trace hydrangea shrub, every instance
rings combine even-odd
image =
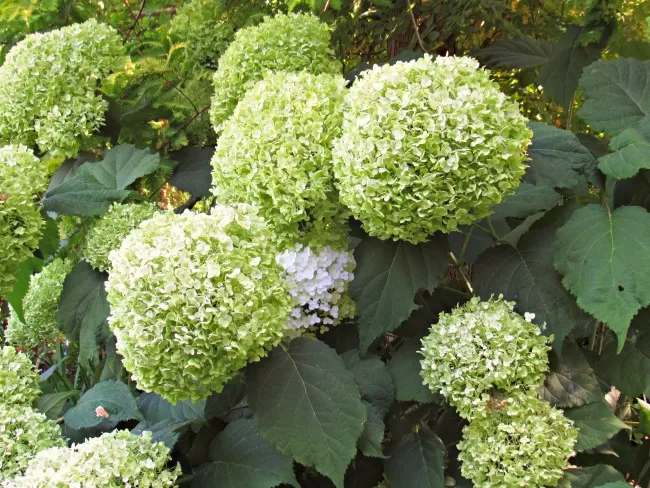
[[[17,405],[30,406],[36,398],[40,397],[39,376],[34,368],[30,359],[23,353],[10,346],[5,346],[0,349],[0,404],[5,405]]]
[[[369,234],[384,239],[404,240],[414,243],[426,241],[436,230],[447,233],[489,215],[490,208],[516,189],[525,170],[526,150],[530,142],[531,132],[516,103],[508,99],[475,60],[467,57],[439,57],[434,59],[427,55],[417,60],[376,67],[362,73],[346,97],[342,135],[336,142],[334,152],[334,169],[342,201],[361,222]]]
[[[124,358],[124,365],[142,390],[155,392],[173,402],[186,399],[197,401],[204,399],[213,391],[221,391],[224,384],[249,362],[258,360],[280,341],[291,309],[291,299],[287,286],[281,276],[282,268],[274,261],[277,250],[273,243],[273,235],[266,224],[250,206],[240,205],[233,207],[217,205],[210,214],[162,214],[144,222],[125,238],[120,248],[109,255],[112,271],[107,282],[108,300],[111,306],[110,326],[117,339],[117,349]]]
[[[221,57],[213,79],[215,90],[210,113],[213,126],[219,135],[224,129],[224,123],[232,114],[244,94],[263,78],[268,71],[297,72],[305,70],[314,74],[326,73],[333,74],[341,73],[341,66],[334,61],[333,54],[329,47],[330,39],[329,27],[312,14],[282,14],[266,18],[260,25],[242,29],[235,34],[235,38]]]

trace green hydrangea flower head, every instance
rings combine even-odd
[[[347,236],[347,210],[340,204],[331,166],[331,152],[333,141],[340,133],[345,82],[341,76],[323,74],[316,75],[303,71],[298,73],[273,72],[269,74],[245,94],[231,118],[226,122],[213,159],[213,192],[220,202],[227,204],[242,202],[255,206],[261,215],[273,228],[284,247],[291,247],[296,241],[315,248],[330,245],[345,247]]]
[[[514,303],[505,301],[500,297],[496,300],[481,301],[477,296],[449,313],[440,313],[438,323],[432,326],[429,335],[422,339],[421,377],[433,392],[442,394],[451,405],[457,408],[459,415],[468,419],[474,418],[476,408],[483,400],[483,394],[498,390],[508,392],[514,389],[536,389],[544,380],[548,367],[549,339],[541,334],[539,328],[531,322],[535,314],[525,314],[525,318],[513,311]]]
[[[501,488],[506,487],[539,488],[556,486],[568,464],[567,459],[573,455],[578,432],[571,420],[566,418],[561,411],[534,396],[518,392],[497,405],[489,414],[471,421],[463,430],[463,438],[458,445],[460,452],[458,458],[462,461],[461,470],[463,476],[471,480],[476,488]]]
[[[161,210],[155,205],[150,203],[140,204],[130,203],[124,204],[115,203],[93,226],[87,235],[87,239],[83,254],[84,260],[100,271],[108,271],[110,267],[108,256],[110,251],[119,248],[125,237],[142,222],[152,217]]]
[[[111,271],[107,284],[108,300],[111,306],[110,326],[117,338],[117,349],[124,359],[124,365],[142,390],[157,393],[171,402],[188,399],[196,402],[206,398],[213,391],[221,391],[224,384],[249,362],[258,360],[280,341],[292,304],[287,285],[281,277],[282,267],[275,261],[276,249],[272,232],[251,206],[244,205],[230,206],[217,205],[209,215],[186,212],[181,215],[170,213],[159,214],[144,222],[124,239],[121,247],[110,254]]]
[[[72,269],[73,265],[72,261],[67,261],[57,258],[43,268],[41,272],[32,276],[28,290],[23,300],[25,323],[21,323],[13,312],[7,328],[6,337],[9,343],[22,347],[32,347],[53,342],[61,336],[58,326],[56,316],[65,278]]]
[[[507,98],[474,59],[466,57],[439,57],[434,60],[428,55],[415,61],[399,62],[365,71],[351,88],[346,98],[342,136],[336,141],[334,151],[334,170],[339,185],[341,200],[361,222],[368,233],[381,239],[405,240],[414,243],[426,241],[435,231],[452,232],[461,224],[469,224],[488,215],[490,208],[516,189],[525,170],[526,150],[532,135],[516,103]]]
[[[117,430],[69,447],[58,447],[40,451],[28,464],[24,475],[16,478],[13,485],[9,484],[9,488],[92,487],[121,488],[125,487],[154,488],[175,487],[177,478],[181,472],[180,465],[168,470],[167,464],[170,460],[168,448],[162,443],[152,441],[150,432],[144,432],[140,437],[124,430]]]
[[[62,436],[60,427],[41,413],[28,406],[16,404],[0,403],[0,459],[0,481],[22,474],[26,468],[30,459],[42,450],[57,446],[64,446],[65,442]]]
[[[36,398],[40,396],[41,391],[39,385],[40,377],[28,356],[21,352],[10,346],[5,346],[0,349],[0,404],[11,405],[19,405],[30,406]]]
[[[31,150],[24,146],[14,144],[0,147],[0,249],[2,249],[2,258],[0,262],[0,296],[5,296],[13,290],[14,276],[20,263],[33,255],[42,234],[43,221],[37,205],[37,194],[45,190],[48,183],[48,177],[44,166]]]
[[[341,74],[341,65],[334,60],[333,53],[329,47],[330,33],[328,26],[312,14],[281,14],[274,17],[268,17],[259,25],[242,29],[235,34],[235,38],[219,60],[219,66],[213,77],[215,91],[211,108],[211,121],[218,135],[224,128],[223,124],[232,114],[238,103],[245,93],[270,70],[276,71],[295,72],[305,70],[315,74],[325,73],[334,74]],[[282,87],[275,87],[275,91],[282,91]]]
[[[117,70],[123,63],[125,53],[119,33],[111,27],[93,20],[80,24],[75,24],[45,33],[31,34],[14,46],[7,55],[5,62],[0,68],[0,141],[19,142],[31,147],[38,146],[42,152],[50,152],[70,157],[75,155],[80,148],[80,138],[89,135],[103,124],[107,104],[97,92],[99,82],[111,72]]]

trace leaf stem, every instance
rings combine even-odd
[[[455,266],[462,278],[467,288],[472,295],[474,295],[474,291],[472,286],[470,282],[464,272],[461,266],[456,257],[452,251],[450,251],[449,254]]]

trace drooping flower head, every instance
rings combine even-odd
[[[434,393],[441,393],[450,404],[456,407],[460,415],[468,419],[474,418],[476,407],[484,402],[483,394],[496,390],[508,392],[514,389],[535,389],[543,382],[548,366],[548,338],[542,335],[538,327],[530,322],[535,315],[526,314],[526,319],[512,310],[515,304],[501,299],[484,301],[476,297],[449,313],[440,313],[438,323],[432,326],[429,335],[422,339],[421,377]]]
[[[434,60],[426,54],[422,59],[374,68],[363,73],[351,88],[346,98],[342,135],[334,147],[334,170],[337,178],[342,202],[347,205],[369,234],[384,239],[404,240],[414,243],[425,241],[436,231],[453,232],[460,224],[468,224],[489,214],[489,208],[517,188],[525,169],[526,150],[532,135],[516,103],[508,99],[475,60],[465,57],[439,57]]]
[[[254,205],[273,228],[284,247],[290,247],[296,242],[318,247],[334,244],[340,247],[346,242],[347,228],[347,210],[340,202],[335,188],[331,162],[331,151],[334,138],[340,134],[344,91],[344,80],[339,76],[303,73],[271,73],[246,93],[233,115],[226,123],[213,158],[213,192],[220,202],[228,204],[242,202]]]
[[[0,404],[11,405],[19,405],[30,406],[32,403],[41,393],[39,383],[40,378],[30,360],[24,353],[16,351],[14,347],[8,346],[0,348]]]
[[[291,309],[291,298],[286,284],[281,277],[282,268],[275,261],[277,251],[271,231],[251,207],[244,205],[233,207],[218,205],[210,215],[186,212],[181,215],[164,213],[144,222],[124,239],[121,247],[110,254],[111,272],[107,285],[108,297],[111,307],[109,323],[117,338],[117,349],[123,357],[125,366],[142,390],[155,392],[172,402],[185,399],[196,401],[206,398],[212,391],[221,391],[224,384],[249,362],[258,360],[280,341]]]
[[[341,73],[341,66],[334,61],[333,54],[329,46],[330,34],[328,26],[312,14],[283,14],[270,18],[266,18],[260,25],[242,29],[236,33],[234,40],[219,60],[219,67],[213,78],[215,90],[211,108],[211,120],[216,132],[221,133],[224,123],[232,114],[238,103],[245,93],[270,70],[276,71],[295,72],[305,70],[313,74],[326,73],[334,74]],[[282,87],[275,86],[273,91],[282,92]]]
[[[7,55],[5,62],[0,68],[0,141],[19,142],[31,147],[39,147],[42,152],[60,153],[66,156],[74,156],[80,148],[80,137],[89,135],[103,124],[107,104],[97,92],[98,84],[109,73],[118,69],[123,62],[124,50],[120,36],[115,29],[91,19],[82,24],[75,24],[45,33],[31,34],[14,46]]]
[[[175,482],[180,473],[180,466],[168,470],[167,465],[170,459],[168,448],[163,443],[151,441],[151,432],[144,432],[141,437],[124,430],[118,430],[95,438],[91,438],[82,443],[67,447],[59,447],[40,451],[28,464],[24,475],[16,478],[14,486],[10,484],[8,488],[47,488],[62,486],[121,488],[127,486],[143,488],[160,488],[176,486]]]
[[[110,251],[119,248],[125,237],[142,222],[154,216],[159,210],[156,205],[146,203],[142,204],[129,203],[125,204],[115,203],[93,226],[88,233],[83,255],[84,260],[100,271],[108,271],[110,267],[108,256]]]

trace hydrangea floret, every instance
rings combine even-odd
[[[152,442],[151,432],[144,432],[140,437],[124,430],[117,430],[72,446],[53,448],[41,451],[30,461],[23,476],[16,477],[14,484],[9,484],[8,488],[92,487],[121,488],[125,487],[156,488],[173,487],[181,471],[179,465],[169,470],[166,465],[170,460],[168,448],[162,442]]]
[[[281,14],[274,17],[268,17],[259,25],[242,29],[236,33],[235,38],[220,59],[218,68],[213,79],[215,90],[211,108],[211,120],[216,132],[221,133],[225,121],[230,117],[241,98],[258,81],[262,79],[269,70],[289,72],[308,71],[314,74],[326,73],[341,74],[341,65],[335,61],[330,46],[330,32],[328,26],[312,14]],[[273,91],[282,92],[277,85]]]
[[[21,405],[28,406],[32,404],[34,400],[40,396],[41,391],[39,385],[40,378],[29,357],[10,346],[5,346],[0,349],[0,404],[9,405]]]
[[[111,72],[116,70],[123,64],[124,52],[121,38],[115,29],[91,19],[81,24],[75,24],[45,33],[31,34],[17,44],[10,50],[0,71],[0,141],[19,142],[31,147],[38,146],[42,152],[59,153],[66,156],[73,156],[79,151],[81,136],[88,136],[103,124],[107,104],[97,92],[99,82]]]
[[[243,202],[256,206],[260,214],[271,224],[279,239],[288,247],[296,242],[312,245],[341,244],[347,233],[347,210],[341,205],[335,188],[331,162],[331,152],[333,141],[340,133],[345,82],[340,76],[277,72],[269,74],[246,93],[233,115],[226,123],[213,158],[213,192],[221,203]]]
[[[540,329],[531,322],[535,315],[526,313],[524,317],[513,311],[514,303],[505,301],[501,298],[484,301],[476,297],[449,313],[441,313],[437,324],[432,327],[429,335],[422,339],[421,377],[433,392],[442,394],[450,404],[456,407],[460,415],[468,419],[474,418],[476,408],[484,402],[483,394],[496,390],[508,392],[513,389],[535,389],[543,382],[548,366],[549,339],[541,334]]]
[[[88,233],[83,255],[84,260],[100,271],[108,271],[110,267],[108,256],[112,250],[119,248],[125,237],[142,222],[152,217],[160,210],[156,205],[147,203],[141,204],[129,203],[125,204],[115,203],[93,226]]]
[[[25,323],[22,323],[14,312],[10,318],[6,332],[7,342],[22,347],[33,347],[52,342],[61,336],[56,316],[65,278],[72,269],[74,263],[57,258],[42,269],[40,273],[31,276],[28,290],[23,301]]]
[[[62,436],[60,427],[41,413],[28,406],[16,404],[7,404],[3,402],[0,407],[0,481],[22,474],[26,468],[29,460],[42,450],[57,446],[64,446],[65,442]]]
[[[204,399],[213,391],[221,391],[224,384],[249,362],[258,360],[280,341],[292,306],[288,286],[281,277],[282,269],[275,259],[277,253],[273,233],[249,205],[226,206],[218,204],[209,215],[186,212],[181,215],[164,213],[144,222],[124,239],[121,247],[109,255],[112,266],[107,288],[111,311],[109,323],[117,338],[117,349],[124,359],[124,365],[142,390],[155,392],[173,403],[187,399],[198,401]]]
[[[46,189],[48,180],[45,168],[31,150],[22,145],[11,144],[0,148],[0,248],[2,252],[0,263],[0,296],[6,296],[13,290],[14,276],[20,263],[33,255],[42,233],[43,220],[37,205],[36,195]]]
[[[289,285],[294,307],[288,321],[289,330],[304,330],[312,327],[322,330],[339,324],[343,320],[354,316],[355,306],[348,294],[348,287],[354,276],[353,272],[356,264],[352,253],[346,250],[339,251],[328,247],[315,250],[297,243],[293,248],[285,251],[278,255],[277,260],[284,270],[283,276]]]
[[[458,445],[460,452],[458,458],[462,461],[461,470],[463,476],[471,480],[476,488],[501,488],[506,487],[539,488],[556,486],[568,464],[567,459],[573,455],[578,431],[571,420],[566,418],[561,411],[532,395],[521,392],[516,392],[491,409],[489,414],[471,421],[463,430],[463,438]]]
[[[362,73],[346,97],[342,135],[336,142],[334,150],[334,168],[342,201],[361,222],[368,234],[384,239],[402,240],[417,243],[427,240],[435,231],[452,232],[461,224],[469,224],[488,215],[490,208],[516,189],[525,170],[526,149],[532,135],[516,103],[507,98],[475,60],[467,57],[439,57],[434,60],[428,54],[419,60],[375,67]]]

